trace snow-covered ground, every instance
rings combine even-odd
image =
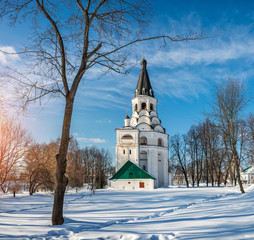
[[[99,190],[92,197],[87,190],[81,190],[77,193],[71,191],[66,195],[64,209],[65,223],[61,226],[51,226],[51,215],[53,195],[40,193],[30,196],[26,193],[20,194],[15,198],[10,195],[0,195],[0,239],[86,239],[139,240],[198,239],[254,239],[254,186],[246,188],[247,193],[242,196],[237,188],[185,188],[179,188],[157,189],[153,191],[133,191]]]

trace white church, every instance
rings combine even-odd
[[[113,188],[130,190],[141,189],[152,189],[160,187],[167,187],[169,183],[168,160],[168,138],[169,136],[161,125],[161,121],[158,117],[157,108],[157,104],[158,100],[154,97],[154,93],[152,88],[147,70],[147,61],[143,58],[141,62],[142,67],[135,92],[135,97],[131,100],[132,104],[132,111],[131,118],[127,115],[124,120],[124,126],[120,128],[116,129],[116,172],[113,177],[110,178],[111,186]]]

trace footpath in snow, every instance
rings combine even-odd
[[[64,209],[65,223],[61,226],[51,226],[51,216],[53,196],[49,194],[37,194],[29,197],[27,193],[19,194],[14,198],[10,195],[0,195],[0,239],[90,239],[135,240],[200,239],[254,239],[254,186],[247,187],[246,194],[240,195],[238,188],[214,188],[210,187],[192,188],[173,188],[157,189],[153,191],[132,191],[100,190],[91,196],[89,191],[83,190],[77,193],[70,192],[66,195]]]

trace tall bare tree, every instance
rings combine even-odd
[[[0,186],[1,190],[5,193],[5,185],[11,178],[14,173],[12,172],[17,165],[19,161],[21,161],[24,155],[27,150],[28,145],[30,142],[30,138],[28,132],[22,128],[20,124],[15,122],[15,120],[7,117],[1,116],[0,119]]]
[[[224,168],[225,152],[222,146],[222,144],[220,132],[216,125],[209,119],[207,118],[202,124],[201,122],[200,129],[201,133],[200,135],[201,139],[201,143],[204,154],[204,173],[207,185],[207,187],[210,181],[213,187],[216,180],[219,186],[221,182],[223,177],[224,172]]]
[[[217,87],[216,92],[216,97],[213,103],[213,115],[222,134],[225,138],[225,144],[229,149],[232,155],[232,160],[235,166],[236,176],[241,192],[245,193],[240,177],[240,161],[241,159],[239,151],[239,146],[241,135],[241,115],[243,110],[247,104],[246,93],[246,89],[241,81],[236,79],[228,78],[226,82],[224,82]]]
[[[184,175],[185,183],[186,181],[186,186],[189,187],[188,173],[189,163],[187,155],[187,139],[186,135],[181,136],[179,135],[175,135],[170,138],[171,159],[171,160],[175,169],[180,172]]]
[[[145,0],[116,0],[112,1],[106,0],[24,0],[20,1],[14,0],[2,0],[0,8],[0,16],[5,16],[9,17],[10,23],[15,24],[21,16],[31,22],[34,31],[31,37],[31,45],[21,51],[26,58],[26,63],[29,69],[33,69],[28,72],[20,74],[14,70],[12,75],[9,70],[6,78],[12,78],[20,84],[18,92],[26,104],[48,95],[52,97],[61,96],[65,99],[65,106],[60,146],[59,152],[56,156],[57,165],[56,172],[56,181],[53,210],[52,215],[52,225],[58,225],[63,224],[64,220],[63,215],[63,209],[64,195],[68,180],[65,174],[66,170],[66,158],[70,136],[69,134],[71,123],[74,101],[78,88],[82,79],[84,79],[89,69],[99,65],[108,71],[114,71],[120,73],[126,72],[125,69],[128,55],[124,48],[136,43],[153,39],[162,39],[164,45],[168,41],[174,41],[193,40],[203,38],[203,36],[188,33],[186,36],[175,36],[164,35],[152,37],[145,33],[145,27],[149,24],[151,17],[151,9],[149,1]]]
[[[47,190],[52,190],[54,186],[54,180],[52,168],[49,166],[51,165],[48,158],[47,159],[48,151],[47,153],[48,147],[46,144],[41,144],[35,143],[31,146],[30,146],[24,157],[23,164],[23,168],[24,168],[22,176],[22,180],[27,182],[29,187],[29,191],[30,195],[33,195],[39,187],[43,187],[49,189]]]
[[[86,147],[86,148],[81,150],[81,153],[83,164],[84,182],[89,183],[91,183],[93,187],[98,188],[102,188],[107,184],[107,180],[109,176],[112,176],[114,172],[112,172],[113,168],[112,167],[112,158],[110,154],[107,150],[103,149],[99,149],[94,146],[90,147]]]
[[[191,162],[189,170],[191,174],[192,184],[194,188],[195,182],[197,182],[197,187],[199,187],[200,180],[202,179],[203,173],[204,152],[201,143],[201,126],[200,124],[197,126],[193,125],[190,129],[187,134],[188,145],[188,149],[190,158],[190,162]]]
[[[248,156],[249,164],[254,164],[254,115],[252,114],[250,114],[247,120],[248,137],[248,150],[247,154]]]
[[[78,143],[76,139],[72,139],[70,142],[68,150],[67,159],[68,160],[67,165],[67,174],[69,181],[68,185],[72,187],[82,187],[83,185],[83,179],[84,181],[83,172],[84,172],[83,167],[81,154],[81,150]]]

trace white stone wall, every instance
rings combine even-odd
[[[140,153],[143,151],[147,152],[148,168],[148,173],[152,176],[156,178],[155,183],[155,187],[167,187],[169,183],[168,162],[168,135],[166,134],[156,132],[152,131],[146,132],[147,131],[140,132],[140,137],[145,136],[147,139],[147,145],[140,145]],[[162,178],[163,184],[159,184],[159,170],[161,174],[164,176]],[[159,137],[161,140],[162,138],[163,146],[158,146],[158,141]],[[159,169],[159,153],[162,166],[161,167],[162,170]]]
[[[145,161],[140,161],[140,153],[144,150],[147,154],[147,167],[146,171],[152,176],[157,179],[153,182],[155,187],[167,187],[169,184],[168,161],[168,135],[164,133],[164,129],[162,128],[160,119],[158,118],[157,111],[157,99],[149,96],[144,95],[140,95],[132,99],[132,114],[130,122],[130,128],[125,128],[117,129],[116,162],[116,170],[118,171],[128,159],[141,167],[142,163]],[[124,141],[121,139],[124,134],[129,134],[133,136],[133,140],[128,141]],[[140,145],[140,137],[147,137],[147,145]],[[158,139],[161,139],[162,143],[162,147],[158,145]],[[146,103],[146,109],[142,109],[142,103]],[[150,109],[150,104],[153,104],[153,109],[154,110]],[[137,103],[137,110],[134,108]],[[124,155],[123,150],[126,150]],[[131,154],[128,153],[131,149]],[[159,153],[160,155],[160,163],[159,160]]]
[[[154,189],[154,180],[152,179],[119,179],[117,180],[111,180],[111,187],[116,189],[129,190],[150,190]],[[140,188],[140,182],[143,182],[144,184],[144,188]]]
[[[150,104],[153,104],[153,111],[157,112],[157,99],[149,96],[143,95],[139,95],[141,96],[136,97],[131,100],[132,102],[132,109],[134,114],[135,110],[135,106],[137,103],[138,108],[137,110],[138,112],[143,109],[142,108],[142,106],[141,108],[143,102],[146,103],[147,107],[147,110],[150,111],[151,111],[150,106]]]
[[[129,160],[136,164],[138,164],[139,154],[139,149],[138,145],[139,139],[139,133],[137,129],[125,129],[123,130],[117,130],[117,136],[116,155],[116,171],[117,171]],[[130,135],[134,138],[132,139],[123,139],[124,134],[125,135]]]

